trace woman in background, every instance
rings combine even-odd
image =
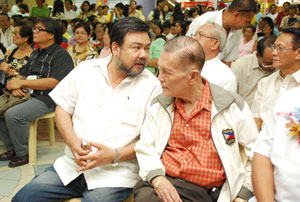
[[[85,23],[78,23],[75,27],[75,41],[78,43],[75,45],[69,45],[67,50],[73,60],[74,66],[75,67],[81,62],[85,60],[96,58],[98,55],[97,51],[94,48],[89,41],[89,39],[91,35],[91,30],[89,24]]]
[[[256,50],[257,42],[253,37],[255,33],[256,27],[254,25],[250,25],[243,29],[243,37],[240,41],[239,46],[239,57],[253,53]]]

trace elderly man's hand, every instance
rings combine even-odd
[[[8,81],[6,86],[8,90],[12,91],[11,90],[19,89],[23,87],[22,84],[22,82],[25,81],[20,79],[20,78],[14,77],[16,78],[13,78],[9,81]]]
[[[71,147],[70,147],[74,157],[74,160],[78,166],[83,167],[81,166],[86,166],[87,164],[87,162],[83,160],[81,160],[81,157],[84,156],[88,155],[91,151],[91,147],[88,143],[88,146],[86,150],[81,147],[82,141],[82,140],[78,138],[74,143]]]
[[[156,176],[151,182],[154,188],[156,186],[156,192],[159,198],[164,202],[182,202],[178,193],[174,186],[172,185],[168,179],[163,176]],[[159,185],[156,184],[159,182]]]
[[[94,168],[98,166],[102,166],[113,162],[115,158],[116,154],[115,150],[102,144],[96,143],[94,142],[90,142],[90,145],[97,148],[98,150],[98,151],[92,154],[86,156],[82,156],[78,159],[81,161],[84,161],[88,163],[84,166],[82,166],[76,171],[78,172],[85,171]]]

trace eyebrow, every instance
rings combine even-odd
[[[142,43],[138,42],[133,42],[133,44],[135,44],[143,46],[143,45],[146,46],[150,46],[151,42],[147,44]]]

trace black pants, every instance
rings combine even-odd
[[[177,178],[174,178],[167,176],[167,178],[172,184],[176,189],[180,197],[183,202],[212,202],[212,201],[209,195],[210,190],[206,188],[185,181]],[[161,201],[158,197],[152,185],[147,182],[140,180],[136,185],[133,190],[135,202],[161,202]]]

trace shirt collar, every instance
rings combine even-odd
[[[43,50],[39,49],[38,50],[39,52],[44,50],[45,51],[49,54],[53,53],[57,47],[56,48],[57,44],[55,42],[54,43],[46,48],[42,49]]]
[[[287,75],[285,78],[289,77],[294,78],[294,79],[299,85],[300,81],[300,68],[299,70],[292,74]],[[284,79],[281,75],[279,70],[278,73],[278,78],[280,79]]]

